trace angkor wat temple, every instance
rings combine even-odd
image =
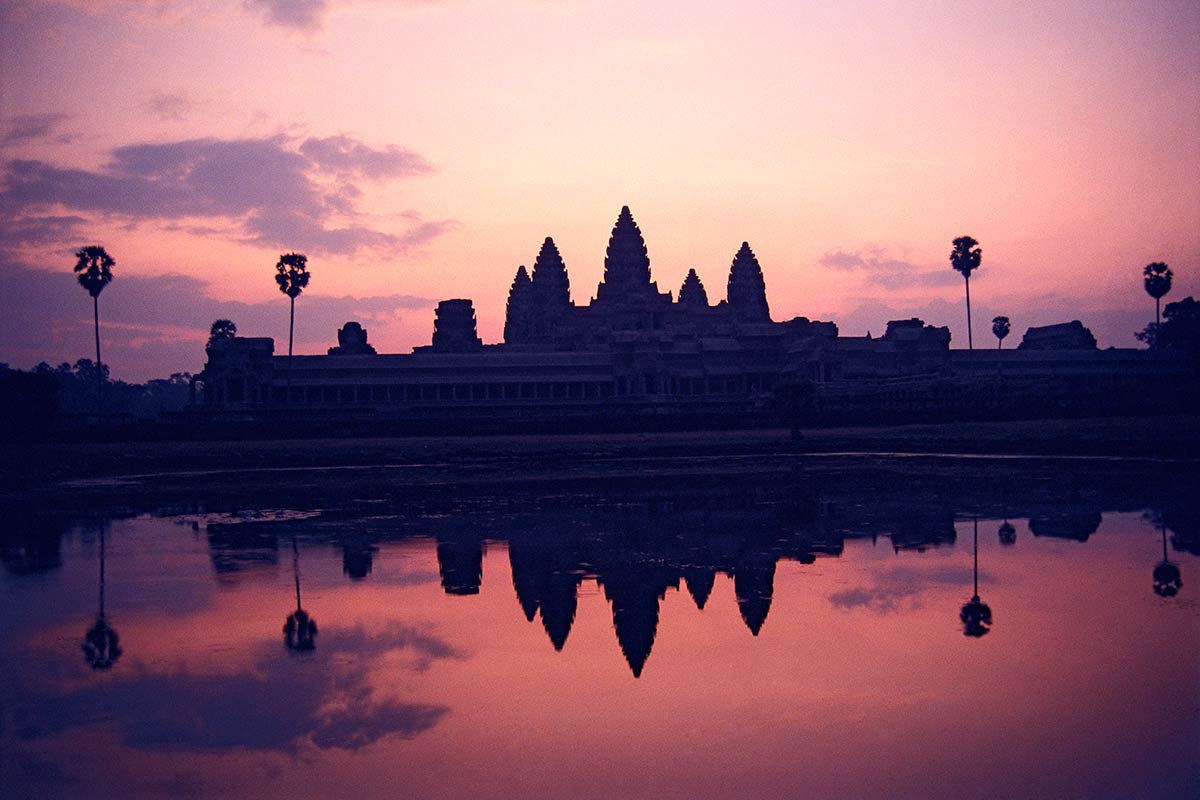
[[[772,321],[762,269],[749,244],[742,242],[728,271],[725,299],[713,304],[696,270],[689,271],[676,298],[653,282],[646,243],[627,206],[622,208],[613,228],[604,261],[603,278],[587,306],[571,301],[568,270],[552,238],[545,238],[531,272],[519,266],[509,291],[503,344],[485,345],[478,336],[472,300],[454,298],[437,304],[431,344],[402,355],[376,354],[359,322],[347,322],[326,356],[279,356],[271,338],[236,338],[211,342],[199,381],[203,387],[202,409],[210,419],[266,419],[280,407],[312,419],[387,421],[417,425],[522,420],[569,426],[577,423],[734,425],[790,421],[881,421],[997,413],[1032,414],[1119,412],[1154,389],[1169,401],[1186,381],[1187,365],[1174,355],[1131,349],[1097,349],[1095,339],[1079,322],[1030,329],[1017,349],[950,350],[950,330],[915,319],[891,321],[882,337],[840,335],[836,324],[800,318]]]

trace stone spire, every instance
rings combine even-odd
[[[678,305],[693,308],[708,308],[708,299],[706,291],[695,269],[690,269],[680,289],[678,297]]]
[[[534,311],[532,282],[523,264],[516,273],[508,298],[504,331],[504,341],[509,344],[527,341],[530,337]]]
[[[577,611],[577,591],[581,578],[567,571],[556,570],[548,576],[546,590],[541,599],[541,614],[543,626],[556,651],[561,651],[570,632]]]
[[[659,617],[659,588],[653,577],[642,574],[635,568],[630,568],[627,574],[618,574],[605,578],[603,584],[605,596],[612,605],[613,624],[620,648],[635,678],[639,677],[653,646]]]
[[[771,322],[766,296],[764,280],[760,266],[748,243],[743,242],[731,265],[727,289],[727,300],[736,320],[744,322]]]
[[[742,619],[755,637],[758,635],[768,615],[771,606],[776,565],[774,557],[766,554],[751,555],[735,564],[734,573],[735,594]]]
[[[597,301],[625,303],[657,294],[657,287],[650,281],[650,264],[644,239],[627,206],[623,206],[612,231],[605,257],[603,280],[597,290]]]
[[[533,291],[534,303],[539,314],[557,315],[570,306],[569,289],[569,282],[565,264],[556,245],[551,237],[546,237],[534,264],[531,284]]]

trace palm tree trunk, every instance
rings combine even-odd
[[[298,548],[294,535],[292,540],[293,552],[293,566],[295,585],[297,607],[297,611],[301,611],[301,597],[300,588],[299,567],[298,560],[299,562]]]
[[[105,615],[105,531],[103,526],[100,530],[100,570],[99,593],[99,616],[102,620]]]
[[[974,553],[973,575],[974,579],[974,597],[978,598],[978,521],[976,517],[973,521],[974,537],[973,549]]]
[[[290,297],[289,336],[289,343],[287,369],[287,375],[285,393],[285,404],[290,401],[290,395],[292,360],[294,329],[294,309],[295,297]]]
[[[998,337],[998,350],[1002,350],[1002,338]]]
[[[968,346],[969,350],[973,350],[972,330],[969,288],[969,276],[964,276],[966,287],[966,302],[967,310],[968,332]]]
[[[101,359],[100,340],[98,321],[98,295],[93,295],[95,340],[96,352],[97,394],[97,412],[98,418],[102,416],[103,410],[102,396],[103,380],[103,376]]]
[[[1160,310],[1161,298],[1156,296],[1156,326],[1155,331],[1157,335],[1157,333],[1161,323],[1161,317]]]

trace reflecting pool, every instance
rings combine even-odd
[[[700,474],[607,475],[579,480],[415,486],[387,476],[297,492],[262,488],[10,511],[1,545],[0,622],[5,654],[0,679],[0,773],[5,797],[355,796],[458,797],[1200,797],[1200,513],[1186,489],[1097,467],[1066,476],[1061,465],[988,467],[972,475],[949,463],[863,465],[825,459],[820,465],[763,474],[717,467]]]

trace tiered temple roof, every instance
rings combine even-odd
[[[683,307],[694,308],[708,308],[709,302],[705,288],[694,268],[689,270],[680,289],[678,297],[678,304]]]
[[[540,314],[557,315],[570,307],[569,282],[565,264],[556,245],[551,237],[546,237],[533,266],[532,281],[534,304]]]
[[[744,243],[733,261],[728,281],[728,301],[713,305],[696,270],[690,269],[680,288],[678,302],[672,303],[670,293],[660,293],[651,276],[650,263],[645,240],[627,205],[623,206],[613,227],[606,252],[603,278],[590,305],[578,308],[569,300],[569,284],[566,267],[553,240],[546,237],[533,269],[529,293],[523,268],[518,270],[510,292],[505,329],[505,344],[550,346],[557,351],[603,347],[613,332],[669,329],[681,325],[696,335],[731,335],[730,324],[771,323],[761,268],[748,244]]]
[[[745,322],[771,322],[766,296],[765,285],[760,265],[747,242],[743,242],[731,266],[727,289],[727,299],[736,319]]]
[[[532,282],[523,264],[518,269],[510,290],[507,304],[504,337],[506,342],[515,342],[528,340],[531,334],[534,316],[533,293]]]
[[[596,303],[627,304],[650,300],[658,295],[657,286],[650,279],[650,264],[646,246],[641,232],[633,218],[628,206],[623,206],[611,234],[604,263],[604,277],[597,289]]]

